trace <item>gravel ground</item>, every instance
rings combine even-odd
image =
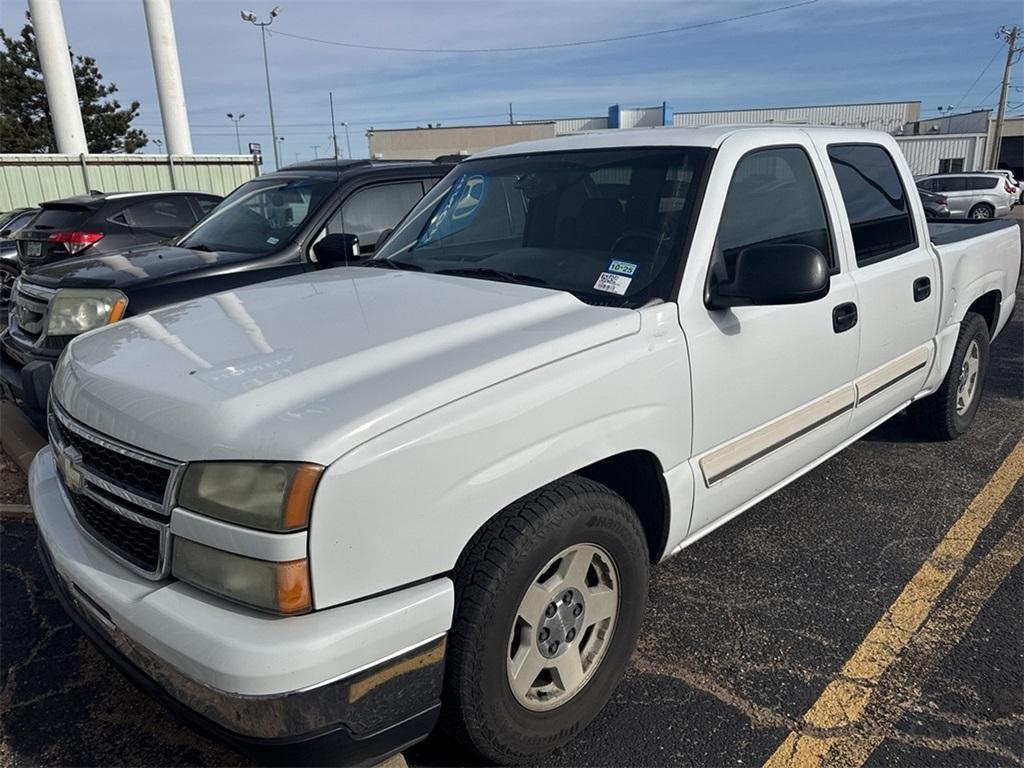
[[[0,504],[28,504],[29,500],[26,485],[26,476],[7,454],[0,450]]]

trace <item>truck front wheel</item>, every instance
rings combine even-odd
[[[989,331],[986,321],[978,314],[968,313],[961,325],[950,367],[941,385],[935,393],[912,404],[909,410],[911,417],[920,431],[933,438],[943,440],[955,439],[967,431],[974,419],[980,403],[989,359]]]
[[[449,641],[442,720],[446,728],[469,748],[487,760],[508,765],[530,761],[572,739],[600,712],[621,678],[637,640],[647,598],[649,558],[645,536],[634,510],[619,496],[601,484],[572,475],[548,485],[507,507],[476,534],[459,560],[455,570],[456,608]]]

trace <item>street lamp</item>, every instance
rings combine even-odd
[[[241,149],[239,126],[240,120],[244,118],[246,114],[241,113],[236,116],[232,113],[226,113],[226,115],[235,125],[237,149],[238,154],[242,154]]]
[[[273,148],[274,148],[275,167],[280,168],[280,161],[273,107],[266,41],[266,27],[271,25],[273,21],[282,11],[281,6],[275,6],[270,12],[268,21],[260,22],[253,11],[241,11],[241,19],[259,27],[262,35],[262,44],[267,90]]]
[[[345,128],[346,142],[347,149],[348,155],[348,159],[352,160],[352,153],[349,132],[349,124],[343,120],[340,124]]]

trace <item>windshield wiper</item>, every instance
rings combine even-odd
[[[393,259],[380,258],[376,259],[371,259],[365,262],[361,266],[371,267],[423,272],[426,271],[422,266],[409,262]]]
[[[434,274],[470,277],[479,277],[485,279],[495,279],[503,281],[529,285],[542,286],[548,285],[547,281],[534,276],[485,267],[465,267],[436,270]]]
[[[215,252],[215,250],[209,246],[204,244],[197,244],[193,245],[184,245],[178,246],[185,248],[196,251],[207,252]]]

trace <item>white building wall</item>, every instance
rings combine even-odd
[[[569,118],[555,120],[556,132],[558,135],[583,131],[602,130],[607,129],[608,125],[607,115],[599,117]]]
[[[621,109],[620,114],[620,127],[624,129],[643,127],[658,127],[662,125],[663,117],[663,109],[660,105],[656,107],[625,109]]]
[[[887,131],[895,131],[906,123],[918,120],[920,113],[920,102],[887,103],[813,106],[703,112],[676,112],[673,116],[673,126],[698,127],[717,124],[774,122],[861,127]]]
[[[986,141],[986,134],[913,135],[895,137],[915,176],[940,172],[940,162],[944,159],[962,159],[964,172],[981,170],[984,164]]]

